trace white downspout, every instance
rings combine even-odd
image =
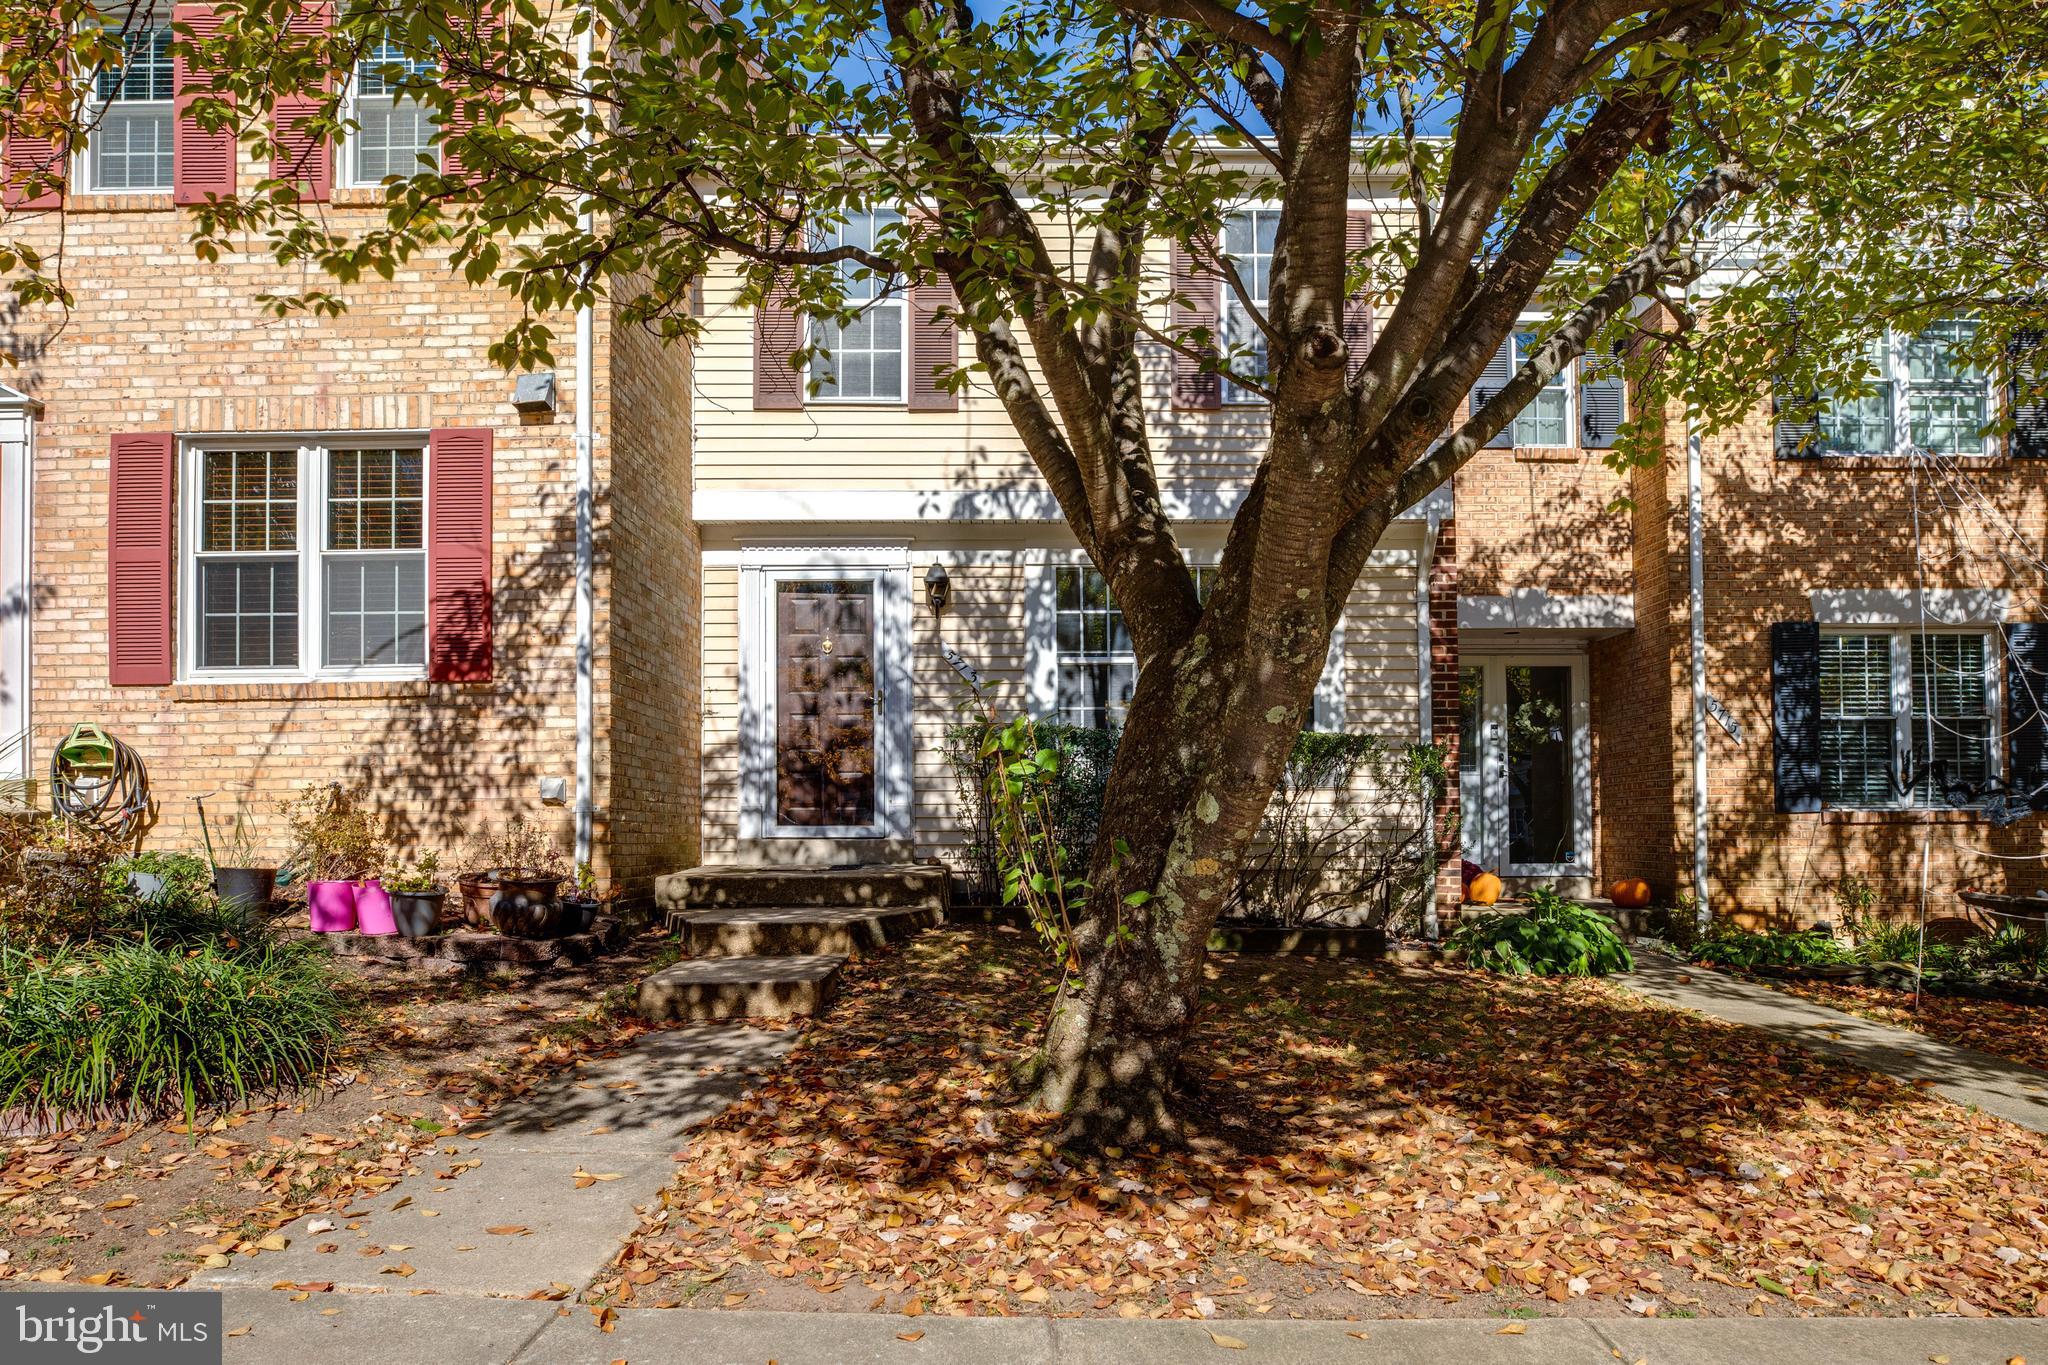
[[[1687,516],[1690,604],[1692,723],[1693,883],[1698,923],[1703,927],[1711,920],[1708,898],[1708,729],[1704,595],[1703,535],[1704,518],[1702,440],[1689,402],[1685,421],[1688,485]]]
[[[595,757],[594,708],[594,314],[588,301],[578,305],[575,322],[576,371],[574,432],[576,467],[575,512],[575,599],[576,802],[574,816],[574,856],[578,864],[590,863],[593,854]],[[592,23],[587,15],[578,38],[578,67],[584,90],[581,102],[586,125],[583,137],[589,142],[588,120],[594,117],[594,103],[588,91],[592,51]],[[579,214],[579,228],[587,239],[594,227],[593,200],[585,196]]]
[[[1439,515],[1433,509],[1427,517],[1417,579],[1418,694],[1419,700],[1418,732],[1421,744],[1434,743],[1433,661],[1430,594],[1433,563],[1441,527]],[[1434,804],[1426,803],[1423,813],[1423,835],[1432,875],[1423,917],[1424,937],[1430,941],[1438,940],[1440,929],[1436,903],[1436,877],[1440,871],[1436,863],[1437,833]],[[1457,781],[1454,771],[1446,780]]]

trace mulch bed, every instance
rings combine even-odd
[[[1502,1313],[2034,1313],[2048,1306],[2048,1164],[2042,1138],[1761,1034],[1660,1007],[1601,982],[1512,981],[1445,967],[1246,957],[1212,959],[1203,1023],[1193,1043],[1192,1145],[1082,1157],[1052,1145],[1053,1119],[1014,1108],[1009,1068],[1033,1047],[1051,976],[1026,934],[1000,927],[943,930],[850,968],[845,994],[773,1077],[692,1138],[672,1184],[592,1297],[610,1303],[935,1313],[1355,1317]]]
[[[1885,987],[1806,980],[1775,980],[1769,985],[1829,1006],[2048,1071],[2048,1007],[1995,1000],[1983,1000],[1923,993],[1916,1011],[1911,993]]]
[[[524,983],[383,978],[347,982],[354,1028],[319,1088],[225,1113],[204,1113],[191,1131],[182,1120],[112,1126],[0,1142],[0,1278],[83,1285],[175,1287],[211,1257],[231,1257],[306,1212],[341,1211],[394,1183],[423,1161],[446,1160],[455,1135],[481,1123],[491,1107],[581,1057],[622,1047],[647,1026],[619,1007],[651,958],[672,941],[657,934],[631,939],[619,952]]]

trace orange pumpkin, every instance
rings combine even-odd
[[[1640,908],[1648,905],[1652,894],[1650,884],[1645,879],[1632,877],[1615,880],[1608,889],[1609,899],[1617,906],[1623,908]]]
[[[1466,898],[1469,902],[1485,906],[1492,906],[1497,902],[1503,890],[1503,882],[1493,871],[1484,871],[1473,877],[1466,889]]]

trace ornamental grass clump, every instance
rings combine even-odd
[[[244,1103],[254,1096],[300,1088],[319,1074],[343,1032],[342,1004],[320,954],[287,944],[199,941],[171,947],[147,937],[36,953],[0,947],[0,1113],[50,1124],[96,1118],[158,1116],[182,1110],[189,1120],[202,1108]]]
[[[1706,965],[1736,969],[1832,966],[1846,964],[1854,960],[1847,947],[1828,934],[1815,930],[1754,932],[1728,926],[1719,926],[1694,946],[1691,953],[1692,960]]]
[[[1590,909],[1544,889],[1529,892],[1527,912],[1503,911],[1485,914],[1461,926],[1450,939],[1450,946],[1464,950],[1470,965],[1484,970],[1513,975],[1591,977],[1631,969],[1634,961],[1610,920]]]

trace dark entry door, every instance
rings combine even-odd
[[[783,826],[859,828],[875,823],[876,777],[875,750],[876,680],[874,661],[874,580],[781,580],[776,585],[775,631],[777,670],[777,823]]]

